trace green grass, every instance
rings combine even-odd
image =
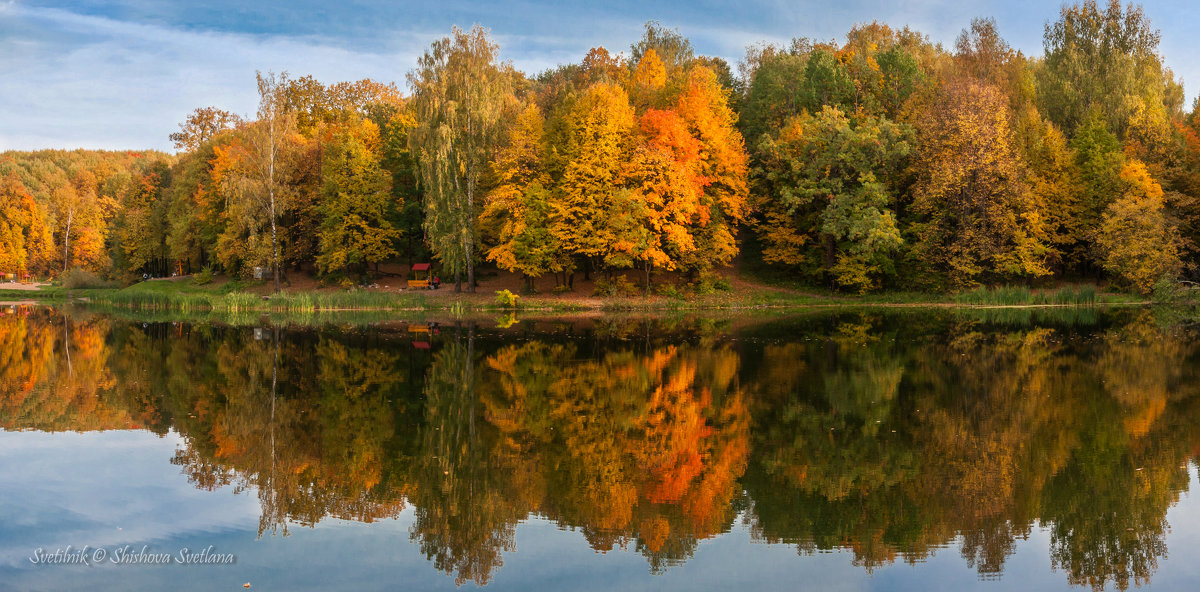
[[[189,282],[154,281],[138,283],[120,290],[81,290],[70,293],[92,303],[112,308],[148,311],[172,310],[184,313],[202,311],[236,314],[248,312],[310,314],[349,311],[417,311],[442,310],[457,315],[481,311],[512,310],[475,295],[449,295],[433,297],[427,294],[370,291],[366,290],[285,292],[264,297],[244,290],[252,284],[230,282],[216,286],[198,286]],[[534,298],[519,302],[518,309],[526,310],[566,312],[584,309],[577,304],[555,300],[543,300]]]
[[[70,297],[70,293],[60,287],[54,286],[47,286],[37,290],[22,290],[4,289],[0,286],[0,300],[10,301],[17,300],[65,300]]]
[[[954,301],[959,304],[975,306],[1092,306],[1104,302],[1118,303],[1133,300],[1122,295],[1100,295],[1094,285],[1069,285],[1053,290],[1034,291],[1024,286],[1014,286],[1003,285],[991,287],[982,287],[955,295]]]
[[[496,303],[491,292],[472,294],[434,294],[422,292],[385,292],[366,290],[285,292],[264,297],[249,290],[263,287],[261,282],[233,281],[201,285],[188,281],[154,281],[138,283],[122,289],[69,290],[54,285],[37,291],[4,291],[0,285],[0,299],[64,301],[77,298],[99,307],[137,311],[172,311],[186,315],[194,313],[232,315],[286,314],[297,317],[359,311],[392,313],[436,311],[458,317],[479,313],[506,312],[512,309]],[[701,295],[679,292],[649,297],[637,296],[582,300],[523,295],[516,303],[516,310],[524,314],[564,314],[590,310],[611,313],[644,312],[658,314],[723,311],[788,310],[807,308],[828,308],[949,306],[972,307],[1019,306],[1063,307],[1142,303],[1142,299],[1132,295],[1101,293],[1094,285],[1080,284],[1049,290],[1035,290],[1022,286],[1001,286],[981,288],[955,295],[918,292],[889,292],[857,296],[816,289],[801,291],[760,285],[744,286],[732,291],[717,291]]]
[[[167,282],[144,282],[121,290],[111,291],[88,291],[85,295],[90,301],[116,307],[141,310],[212,311],[226,313],[257,312],[280,312],[313,313],[321,311],[382,310],[409,310],[425,308],[420,298],[405,294],[358,291],[344,292],[311,292],[281,293],[266,297],[249,292],[231,290],[223,286],[213,290],[206,290],[194,285],[169,286]]]

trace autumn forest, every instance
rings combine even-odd
[[[361,283],[386,264],[434,260],[444,281],[470,291],[481,267],[520,274],[530,290],[570,290],[577,273],[617,282],[698,281],[732,264],[768,269],[804,284],[850,293],[904,289],[953,292],[982,284],[1095,282],[1145,294],[1161,282],[1200,278],[1200,105],[1186,106],[1183,85],[1162,62],[1159,34],[1139,6],[1087,1],[1066,6],[1045,28],[1043,56],[1015,52],[990,18],[973,20],[949,48],[918,32],[875,22],[854,27],[841,42],[794,38],[789,45],[754,44],[737,64],[698,54],[686,37],[653,21],[626,52],[595,47],[574,62],[532,76],[501,60],[501,48],[478,26],[434,42],[407,74],[406,85],[368,80],[330,83],[284,73],[258,74],[258,113],[244,117],[216,107],[197,108],[170,136],[179,152],[56,151],[0,153],[0,272],[50,277],[75,268],[118,281],[203,271],[245,277],[262,268],[277,290],[290,274],[310,274],[334,286]]]

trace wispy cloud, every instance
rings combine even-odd
[[[395,35],[393,44],[378,51],[349,50],[328,39],[189,31],[76,14],[67,11],[9,5],[7,13],[22,22],[23,28],[0,42],[0,49],[7,57],[0,64],[0,76],[8,82],[0,90],[0,148],[84,147],[89,148],[168,148],[167,136],[192,108],[211,104],[246,114],[255,106],[254,75],[256,70],[290,71],[298,75],[311,74],[322,80],[346,80],[370,77],[401,81],[420,51],[434,38],[431,34],[408,33]]]
[[[504,57],[529,74],[580,59],[589,47],[603,45],[619,53],[640,37],[644,21],[656,19],[688,36],[700,53],[726,58],[732,65],[743,56],[745,45],[761,41],[784,43],[793,36],[839,40],[853,24],[880,20],[895,26],[909,26],[947,45],[976,16],[996,16],[1002,36],[1028,54],[1040,55],[1042,24],[1057,17],[1057,10],[1039,0],[945,2],[941,0],[845,0],[833,7],[823,0],[695,0],[649,4],[640,0],[614,0],[601,6],[576,0],[523,0],[501,4],[462,0],[445,0],[431,5],[359,0],[343,4],[317,0],[290,0],[286,8],[234,0],[214,0],[200,8],[194,5],[131,0],[43,0],[61,7],[32,6],[17,0],[0,0],[0,139],[0,149],[70,148],[169,149],[168,135],[194,107],[213,105],[246,114],[255,107],[254,71],[269,70],[312,75],[325,82],[366,78],[404,83],[405,75],[432,40],[446,34],[452,26],[490,25]],[[1147,4],[1147,12],[1163,30],[1163,53],[1177,74],[1190,81],[1200,81],[1200,65],[1187,60],[1196,50],[1191,24],[1200,18],[1200,6],[1181,0],[1165,0]]]

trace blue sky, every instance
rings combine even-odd
[[[0,0],[0,150],[52,148],[170,149],[169,135],[194,107],[214,105],[247,115],[255,106],[254,70],[287,71],[296,76],[310,74],[324,82],[369,78],[400,82],[427,45],[455,25],[484,24],[501,46],[502,56],[527,73],[578,60],[591,46],[602,45],[614,51],[627,51],[647,20],[657,20],[689,37],[700,53],[722,57],[735,64],[748,44],[760,41],[786,42],[794,36],[839,40],[854,23],[879,20],[895,26],[908,25],[947,45],[977,16],[994,16],[1006,41],[1029,54],[1040,55],[1043,25],[1057,17],[1060,3],[1032,1],[844,0],[840,2],[764,0],[651,2],[616,0],[601,3],[570,0],[390,2],[379,0],[295,0],[290,2],[102,0],[66,1]],[[1190,102],[1200,85],[1200,64],[1194,59],[1200,48],[1200,5],[1184,0],[1144,2],[1148,17],[1162,32],[1162,54],[1184,83]]]

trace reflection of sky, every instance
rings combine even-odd
[[[994,16],[1005,39],[1028,55],[1041,55],[1043,24],[1057,18],[1059,3],[1036,0],[881,1],[677,0],[663,2],[558,0],[401,2],[378,0],[330,2],[326,0],[163,2],[159,0],[0,0],[0,117],[0,149],[73,148],[170,149],[168,136],[194,107],[216,105],[245,115],[254,109],[255,69],[311,74],[326,82],[367,78],[402,83],[420,52],[454,25],[482,24],[491,28],[505,58],[529,73],[581,59],[589,47],[603,45],[618,53],[638,39],[643,22],[656,19],[688,36],[702,54],[723,57],[732,64],[744,55],[744,46],[761,41],[783,42],[791,38],[841,39],[853,24],[878,20],[897,26],[908,25],[948,47],[973,17]],[[1147,0],[1146,13],[1163,34],[1162,51],[1169,65],[1188,82],[1188,97],[1195,97],[1200,77],[1195,26],[1200,19],[1200,4],[1186,0]]]
[[[397,519],[365,524],[329,519],[314,528],[292,527],[288,537],[267,535],[257,540],[258,503],[252,492],[236,495],[228,488],[211,493],[193,488],[169,460],[180,441],[175,435],[163,439],[147,432],[39,433],[0,433],[0,590],[139,590],[143,589],[234,590],[251,581],[254,590],[403,590],[455,589],[452,578],[437,571],[408,539],[413,513],[408,509]],[[701,543],[691,559],[659,576],[650,575],[645,559],[632,550],[597,554],[589,548],[583,536],[535,518],[517,528],[515,552],[506,553],[487,590],[571,589],[590,590],[810,589],[815,590],[953,590],[975,587],[979,578],[953,547],[939,550],[927,561],[913,565],[900,561],[868,573],[852,564],[852,554],[839,552],[800,557],[793,546],[752,543],[747,529],[739,524],[730,533]],[[151,552],[176,553],[180,547],[201,548],[212,544],[218,552],[238,555],[234,566],[34,566],[27,559],[36,547],[127,544],[149,544]],[[1161,559],[1150,590],[1191,590],[1200,574],[1193,551],[1200,547],[1200,506],[1186,493],[1167,516],[1173,530],[1166,540],[1172,556]],[[1065,573],[1051,571],[1047,554],[1049,535],[1037,527],[1027,541],[1019,541],[1001,580],[984,582],[982,589],[1015,591],[1068,589]],[[1198,485],[1193,471],[1192,490]]]

